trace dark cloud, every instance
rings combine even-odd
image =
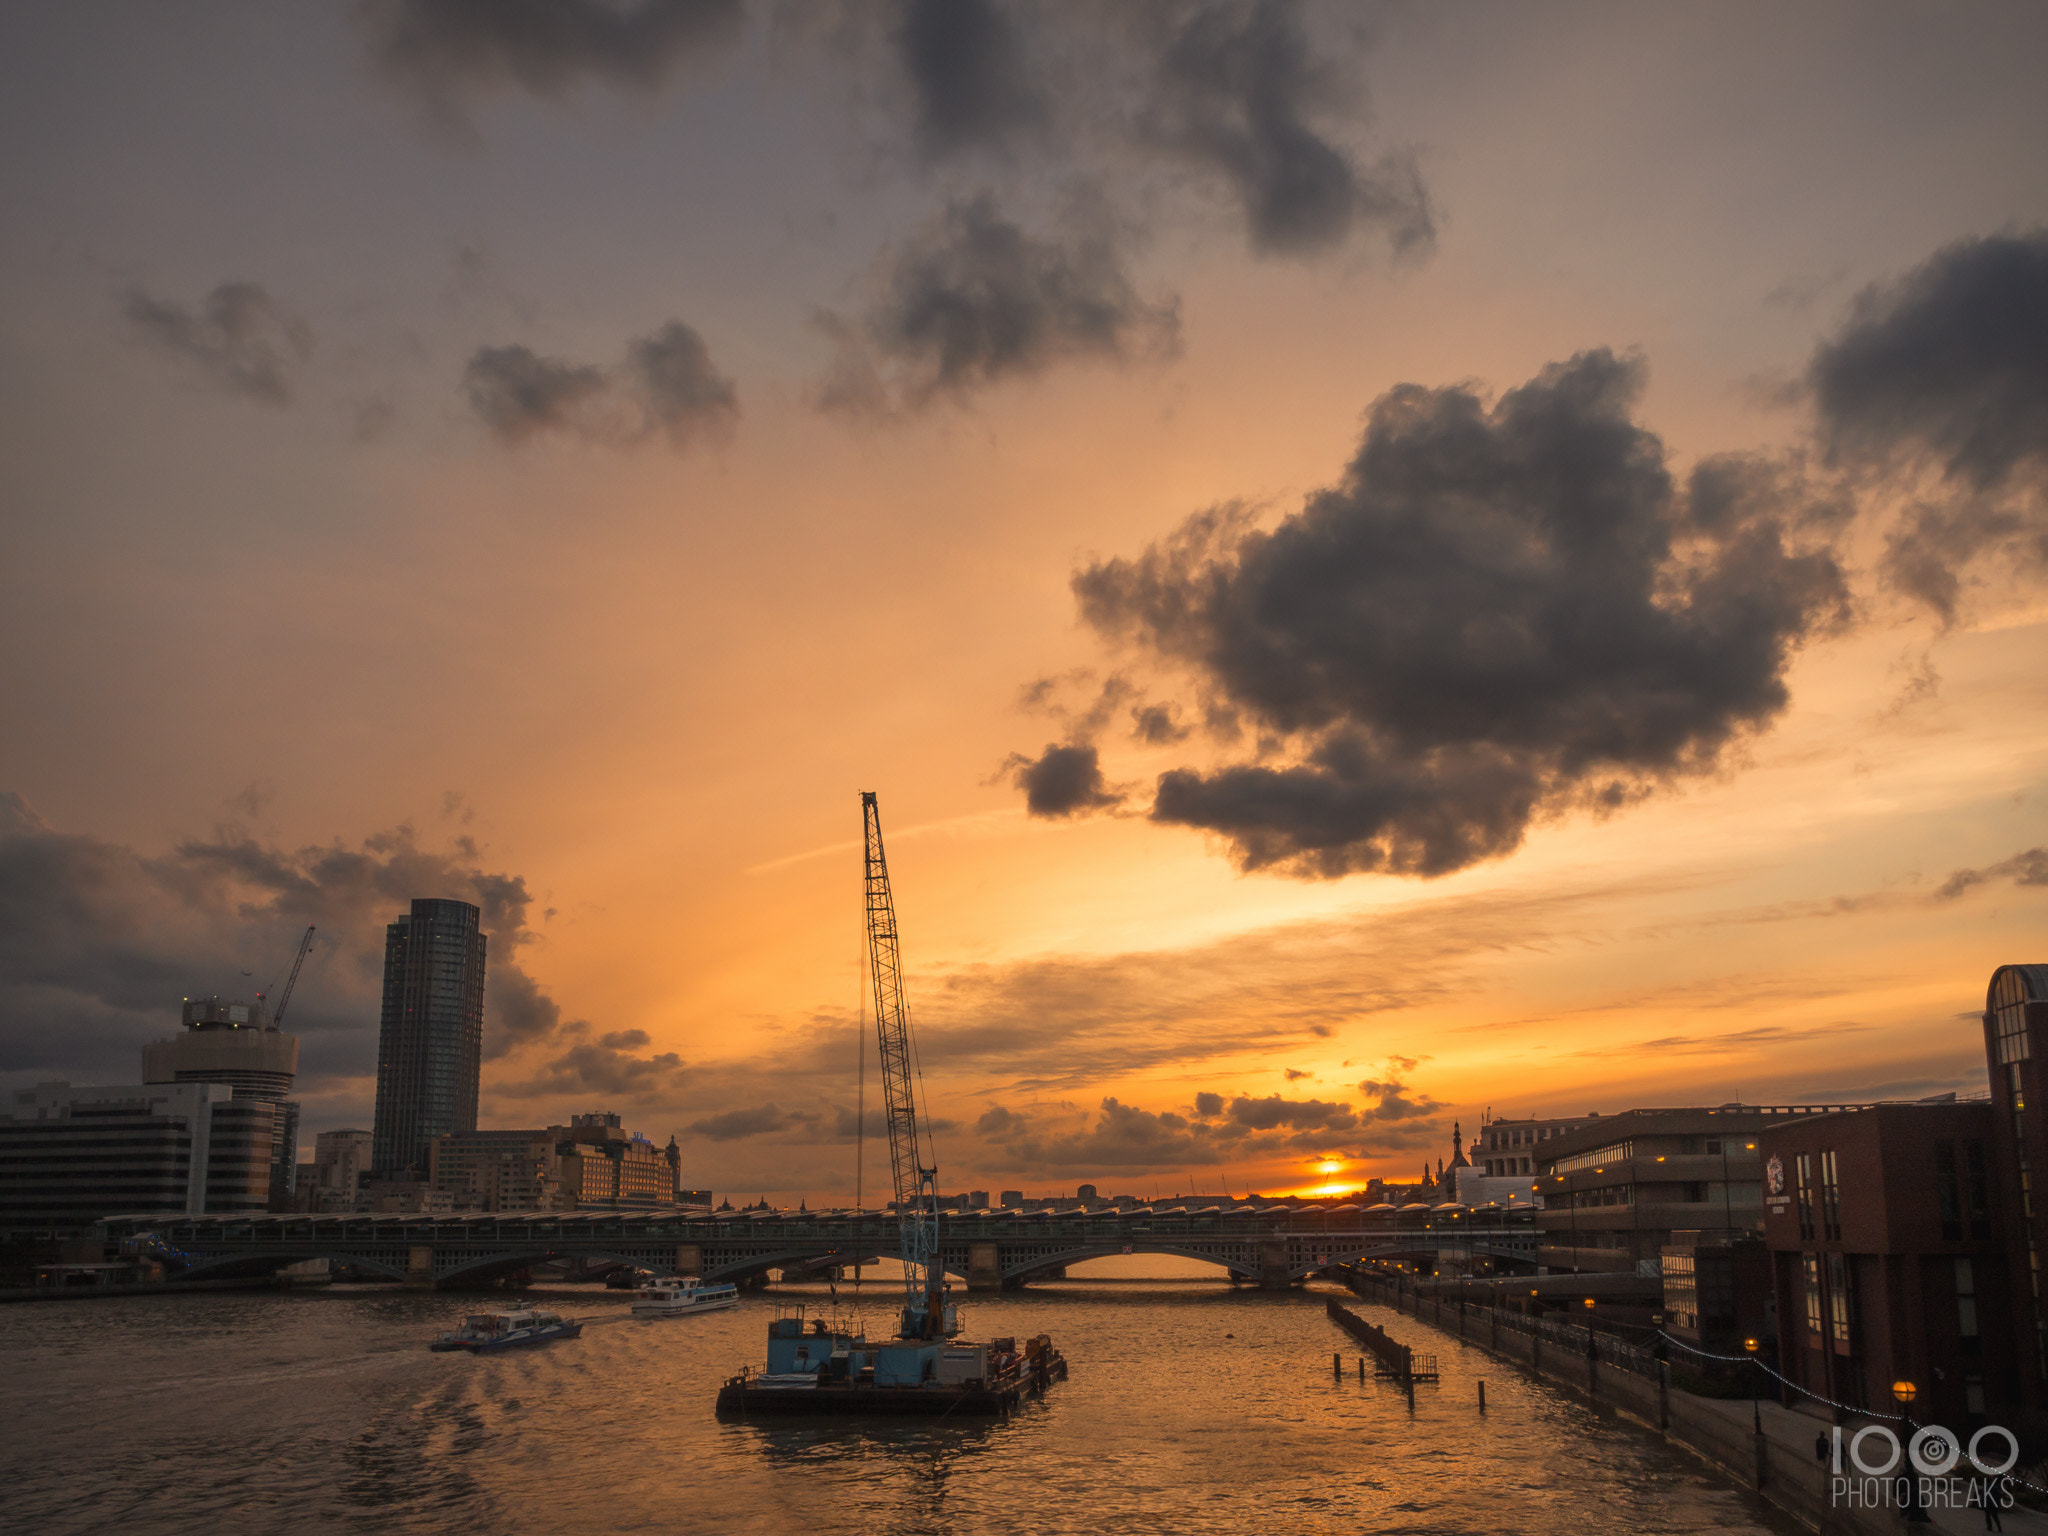
[[[139,287],[128,291],[122,309],[132,333],[190,365],[215,384],[232,393],[267,404],[282,406],[292,402],[297,377],[314,348],[313,334],[304,320],[278,306],[261,283],[243,281],[220,284],[208,294],[196,312],[174,301],[157,298]]]
[[[1614,810],[1676,777],[1713,771],[1728,745],[1771,721],[1788,702],[1784,675],[1794,648],[1847,610],[1843,575],[1824,542],[1838,511],[1806,497],[1798,478],[1746,459],[1707,460],[1676,486],[1660,439],[1631,419],[1644,368],[1603,348],[1551,366],[1489,408],[1472,389],[1401,385],[1374,403],[1360,448],[1342,479],[1268,532],[1235,506],[1198,515],[1135,560],[1111,559],[1078,572],[1073,584],[1084,618],[1107,638],[1135,643],[1193,676],[1200,692],[1258,735],[1260,757],[1214,769],[1179,768],[1159,776],[1152,819],[1221,833],[1243,867],[1322,877],[1371,870],[1434,876],[1513,850],[1534,818],[1578,808]]]
[[[1271,1130],[1281,1128],[1317,1131],[1352,1131],[1358,1128],[1358,1118],[1351,1106],[1317,1099],[1293,1101],[1274,1094],[1263,1098],[1237,1097],[1230,1104],[1230,1118],[1233,1123],[1251,1130]]]
[[[462,383],[472,409],[501,442],[516,446],[544,433],[557,433],[596,443],[631,443],[659,430],[678,448],[728,432],[740,414],[735,384],[715,368],[700,333],[681,321],[672,321],[629,344],[625,364],[614,370],[550,358],[520,344],[480,347],[467,363]]]
[[[423,846],[409,826],[361,839],[290,850],[269,846],[232,824],[153,856],[121,844],[51,828],[12,793],[0,793],[0,1073],[118,1082],[136,1080],[141,1045],[173,1030],[181,998],[216,993],[245,997],[278,979],[305,924],[316,925],[316,941],[291,1003],[290,1026],[302,1038],[301,1093],[356,1093],[374,1073],[385,929],[419,895],[456,898],[477,903],[488,938],[485,1045],[489,1058],[571,1034],[556,1004],[521,966],[531,898],[523,878],[484,867],[474,843],[459,839],[446,849]]]
[[[522,344],[480,347],[465,366],[463,385],[472,409],[502,442],[517,445],[544,431],[578,431],[578,413],[607,390],[605,372],[594,366],[572,364],[539,355]]]
[[[706,346],[698,331],[679,321],[671,321],[650,335],[633,342],[629,349],[630,367],[651,421],[680,446],[704,431],[716,432],[730,426],[739,413],[734,382],[714,369]]]
[[[736,42],[744,27],[743,0],[359,0],[355,11],[374,59],[392,76],[419,93],[441,117],[455,119],[462,96],[510,87],[552,99],[586,81],[643,90],[660,87],[685,62]]]
[[[1075,212],[1057,238],[1039,238],[1001,214],[987,193],[949,202],[943,213],[890,253],[877,275],[871,301],[857,322],[828,313],[817,324],[839,349],[818,393],[820,406],[864,415],[924,407],[940,396],[959,398],[1004,379],[1035,375],[1056,362],[1081,356],[1125,360],[1170,354],[1178,344],[1178,300],[1145,301],[1135,290],[1114,225],[1101,213]]]
[[[630,1053],[649,1044],[647,1033],[638,1029],[605,1034],[596,1041],[580,1041],[546,1062],[538,1072],[517,1081],[492,1085],[492,1093],[518,1098],[584,1096],[598,1094],[613,1098],[644,1099],[657,1094],[672,1094],[680,1087],[681,1057],[672,1051],[641,1058]]]
[[[1288,1068],[1284,1072],[1285,1079],[1290,1082],[1308,1078],[1312,1076],[1310,1072],[1304,1070]]]
[[[2048,230],[1971,239],[1949,245],[1897,281],[1860,293],[1846,325],[1817,350],[1807,373],[1822,441],[1837,465],[1887,475],[1918,470],[1926,488],[1892,532],[1883,567],[1892,584],[1954,620],[1964,566],[1995,550],[2033,568],[2048,564]]]
[[[1002,1105],[996,1105],[991,1107],[980,1116],[975,1125],[976,1132],[982,1136],[999,1138],[1015,1133],[1027,1123],[1028,1117],[1019,1114]]]
[[[1391,1080],[1366,1080],[1359,1085],[1359,1092],[1371,1101],[1360,1117],[1368,1122],[1396,1122],[1432,1116],[1446,1107],[1425,1094],[1410,1097],[1413,1092],[1403,1081]]]
[[[1426,251],[1434,242],[1434,215],[1420,173],[1405,156],[1389,155],[1370,167],[1362,165],[1316,122],[1362,118],[1360,94],[1318,50],[1303,27],[1301,7],[1290,0],[1225,1],[1194,8],[1163,41],[1146,118],[1152,137],[1187,161],[1223,179],[1241,205],[1254,251],[1265,254],[1308,255],[1338,246],[1361,229],[1381,231],[1398,252]]]
[[[1095,1124],[1081,1130],[1059,1133],[1026,1133],[1006,1143],[1011,1165],[1018,1168],[1081,1168],[1106,1172],[1160,1168],[1179,1169],[1219,1162],[1223,1156],[1213,1132],[1172,1111],[1149,1111],[1111,1097],[1102,1098]]]
[[[1040,126],[1046,117],[1046,102],[1031,78],[1023,39],[1009,9],[990,0],[907,0],[893,39],[913,88],[917,145],[928,158],[939,159],[968,148],[1000,146],[1016,133]]]
[[[1049,744],[1037,759],[1015,754],[1004,764],[1004,772],[1025,792],[1028,814],[1048,818],[1066,818],[1119,805],[1125,797],[1106,788],[1097,750],[1093,745]]]
[[[1948,877],[1936,894],[1939,899],[1952,900],[1973,887],[2002,879],[2009,879],[2017,886],[2048,886],[2048,847],[2035,847],[1982,868],[1957,870]]]
[[[731,1141],[781,1131],[799,1118],[783,1111],[772,1102],[754,1108],[735,1109],[692,1122],[687,1128],[690,1134],[719,1142]]]
[[[1192,732],[1180,722],[1175,708],[1171,704],[1141,705],[1132,710],[1133,731],[1137,739],[1149,745],[1172,745],[1187,739]]]
[[[1198,1092],[1195,1096],[1194,1103],[1197,1114],[1204,1118],[1214,1118],[1223,1114],[1224,1102],[1220,1094],[1209,1092]]]

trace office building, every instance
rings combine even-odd
[[[262,1212],[268,1205],[276,1105],[266,1100],[236,1097],[229,1085],[200,1082],[83,1088],[55,1081],[0,1098],[0,1227],[29,1231],[76,1229],[108,1215]]]
[[[387,926],[373,1137],[373,1167],[379,1177],[426,1172],[429,1142],[438,1135],[476,1130],[482,1041],[486,943],[478,908],[463,901],[416,898],[409,913]]]
[[[296,1177],[299,1106],[290,1096],[296,1071],[299,1041],[270,1024],[261,998],[247,1004],[210,997],[184,1000],[180,1033],[143,1046],[143,1081],[153,1085],[190,1082],[218,1083],[230,1087],[234,1097],[275,1105],[267,1201],[270,1210],[291,1210]]]
[[[370,1178],[373,1137],[371,1132],[360,1129],[341,1129],[316,1135],[314,1161],[302,1173],[306,1186],[298,1192],[297,1204],[300,1209],[323,1214],[351,1213],[361,1209],[365,1186]]]
[[[1729,1104],[1719,1106],[1636,1110],[1608,1116],[1588,1115],[1573,1129],[1536,1143],[1538,1176],[1531,1180],[1540,1195],[1538,1264],[1550,1272],[1661,1274],[1663,1248],[1674,1245],[1674,1233],[1757,1235],[1763,1215],[1762,1166],[1756,1138],[1764,1129],[1803,1117],[1852,1111],[1857,1105],[1756,1106]]]
[[[680,1188],[680,1150],[672,1137],[667,1148],[658,1147],[642,1134],[625,1132],[617,1113],[600,1112],[573,1116],[569,1124],[529,1130],[475,1130],[442,1134],[428,1144],[428,1186],[433,1197],[453,1203],[450,1208],[495,1211],[672,1208],[685,1203],[708,1210],[710,1193]]]
[[[2024,1270],[2007,1270],[2005,1232],[1993,1178],[1996,1119],[1990,1103],[1953,1101],[1886,1104],[1803,1119],[1757,1134],[1764,1161],[1764,1233],[1772,1264],[1781,1372],[1822,1399],[1893,1413],[1891,1383],[1903,1380],[1916,1384],[1915,1418],[1963,1430],[1991,1421],[2020,1429],[2025,1384],[2016,1359],[2015,1303]]]
[[[1540,1171],[1547,1142],[1576,1129],[1593,1115],[1564,1119],[1510,1119],[1502,1116],[1483,1126],[1469,1161],[1482,1178],[1519,1178],[1525,1191],[1532,1176]]]

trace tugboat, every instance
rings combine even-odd
[[[631,1310],[635,1317],[667,1317],[727,1308],[739,1304],[738,1286],[728,1283],[706,1284],[694,1276],[658,1278],[643,1285],[637,1290]]]
[[[567,1320],[552,1311],[522,1310],[469,1315],[460,1329],[445,1333],[429,1345],[430,1350],[440,1352],[463,1350],[476,1353],[551,1343],[558,1339],[579,1337],[584,1325],[579,1321]]]
[[[937,1158],[927,1156],[930,1134],[919,1126],[913,1087],[916,1073],[893,902],[875,793],[862,793],[866,857],[865,898],[870,961],[905,1290],[894,1336],[871,1342],[862,1328],[829,1318],[806,1319],[802,1306],[784,1305],[770,1324],[766,1370],[746,1370],[728,1379],[716,1398],[719,1413],[1004,1414],[1017,1407],[1023,1393],[1066,1378],[1067,1364],[1044,1335],[1026,1341],[1021,1353],[1013,1337],[978,1343],[961,1341],[958,1308],[948,1300],[938,1248]]]
[[[1046,1335],[1024,1340],[1021,1351],[1014,1336],[973,1343],[955,1339],[899,1338],[871,1342],[857,1326],[826,1318],[806,1319],[801,1304],[787,1304],[770,1324],[766,1370],[741,1372],[722,1385],[716,1404],[720,1416],[789,1415],[1005,1415],[1016,1410],[1026,1393],[1036,1393],[1067,1375],[1067,1364]]]

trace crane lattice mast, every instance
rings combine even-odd
[[[280,1028],[284,1014],[302,967],[313,941],[316,926],[309,924],[302,937],[288,978],[280,994],[270,1019],[271,1027]]]
[[[942,1268],[936,1256],[937,1222],[936,1166],[926,1164],[915,1103],[916,1069],[901,967],[896,917],[883,846],[876,793],[862,792],[865,839],[865,894],[869,953],[895,1198],[900,1224],[900,1252],[906,1288],[902,1336],[934,1339],[943,1335]]]

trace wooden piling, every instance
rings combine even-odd
[[[1482,1379],[1478,1384],[1478,1410],[1483,1414],[1486,1409],[1486,1384]]]

